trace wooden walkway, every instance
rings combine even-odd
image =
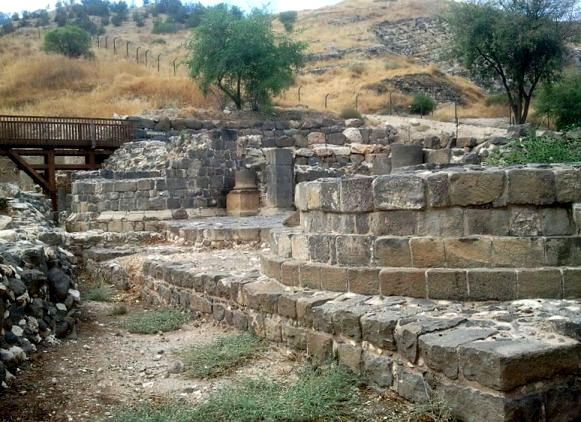
[[[5,156],[15,163],[17,167],[33,179],[51,198],[53,210],[57,212],[57,198],[56,171],[93,170],[100,168],[103,161],[124,143],[134,139],[134,128],[131,122],[126,120],[21,116],[0,116],[0,155]],[[56,157],[85,157],[82,164],[62,164]],[[43,157],[43,164],[31,163],[29,157]]]

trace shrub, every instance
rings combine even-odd
[[[111,22],[114,26],[118,27],[122,25],[125,19],[124,15],[117,13],[111,18]]]
[[[284,11],[279,14],[279,20],[283,25],[284,27],[287,32],[291,32],[293,30],[295,22],[296,22],[298,14],[296,11]]]
[[[91,45],[91,37],[86,31],[74,26],[65,26],[65,27],[52,30],[45,35],[43,48],[45,52],[61,54],[71,58],[87,57],[91,57],[92,53],[90,49]]]
[[[85,300],[100,302],[111,302],[113,294],[113,290],[107,284],[100,283],[91,287],[85,292],[84,297]]]
[[[537,98],[536,106],[538,114],[554,119],[556,128],[560,130],[570,126],[581,126],[581,73],[577,73],[565,77],[560,81],[551,85],[547,84],[543,85]]]
[[[165,34],[176,33],[177,31],[177,26],[175,22],[170,18],[167,18],[165,21],[157,20],[154,23],[154,25],[152,31],[153,34]]]
[[[348,66],[349,71],[354,75],[358,76],[362,75],[365,71],[366,70],[366,66],[364,63],[358,62],[357,63],[353,63]]]
[[[206,378],[218,377],[222,374],[240,366],[258,352],[262,348],[263,344],[260,339],[249,334],[236,335],[220,338],[211,344],[193,347],[183,353],[184,361],[189,374],[195,377]]]
[[[519,140],[515,140],[503,147],[493,151],[485,161],[485,165],[499,165],[503,166],[516,164],[539,163],[554,163],[581,162],[581,139],[577,138],[571,139],[563,138],[563,139],[551,136],[545,136],[541,137],[530,137]]]
[[[361,114],[356,109],[349,107],[341,110],[340,114],[339,114],[341,118],[346,119],[352,119],[356,118],[357,119],[361,119],[363,118]]]
[[[128,313],[128,309],[126,305],[124,304],[118,304],[113,307],[110,312],[110,315],[115,316],[124,315]]]
[[[127,320],[124,325],[127,330],[132,333],[145,334],[154,334],[158,332],[165,332],[179,329],[185,323],[190,320],[190,315],[171,308],[143,312],[134,315]]]
[[[499,105],[503,105],[508,107],[509,103],[507,96],[505,93],[500,93],[498,94],[488,95],[485,101],[485,105],[488,107]]]
[[[412,103],[410,106],[410,112],[414,114],[419,114],[423,116],[430,113],[435,109],[436,105],[435,101],[430,97],[423,94],[419,94],[414,96]]]
[[[137,27],[143,27],[145,24],[145,18],[143,14],[137,11],[134,11],[132,15],[133,20],[135,23]]]

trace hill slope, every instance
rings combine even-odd
[[[286,107],[299,105],[318,110],[325,110],[325,97],[328,110],[337,112],[356,105],[362,112],[376,112],[388,109],[391,92],[391,110],[404,110],[413,94],[424,93],[437,99],[441,105],[439,115],[444,118],[453,118],[453,101],[463,105],[460,109],[461,115],[495,115],[505,111],[483,107],[484,95],[480,89],[468,80],[452,74],[461,73],[442,58],[447,35],[436,17],[447,8],[445,0],[348,0],[335,5],[299,13],[293,36],[308,43],[308,64],[297,78],[296,86],[275,100],[275,104]],[[38,52],[40,43],[36,30],[20,31],[14,35],[0,39],[0,69],[7,77],[0,82],[0,94],[4,99],[0,112],[27,114],[75,114],[109,116],[113,114],[142,113],[162,109],[187,114],[198,108],[215,109],[222,105],[213,97],[203,99],[194,84],[187,77],[186,69],[178,64],[187,56],[186,42],[191,35],[186,29],[175,34],[152,35],[153,20],[150,16],[143,27],[137,27],[133,21],[128,21],[119,27],[108,25],[96,51],[96,65],[43,56]],[[52,77],[67,82],[63,84],[40,83],[46,76],[42,71],[49,68],[62,70],[61,75]],[[283,31],[281,23],[275,20],[275,30]],[[30,80],[38,81],[33,89],[28,89]],[[174,59],[177,66],[176,76],[173,67]],[[8,61],[7,56],[21,58]],[[300,86],[301,90],[300,103],[297,90]],[[112,47],[115,38],[115,55]]]

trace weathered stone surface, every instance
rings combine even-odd
[[[410,244],[413,267],[423,268],[436,267],[445,265],[446,259],[444,244],[443,240],[438,238],[421,238],[419,237],[410,239]]]
[[[428,207],[445,207],[449,206],[449,179],[447,173],[430,174],[425,177],[426,191],[426,199]]]
[[[373,183],[373,188],[375,204],[375,209],[386,210],[422,209],[426,206],[425,189],[424,180],[419,177],[411,175],[390,175],[388,176],[378,176]]]
[[[517,284],[518,288],[517,295],[517,299],[530,298],[560,298],[562,291],[562,277],[560,269],[542,268],[535,268],[533,269],[521,269],[517,271]]]
[[[563,271],[563,298],[566,299],[578,298],[581,297],[581,269],[577,268],[564,268]]]
[[[248,283],[243,286],[241,291],[242,297],[242,304],[251,308],[269,313],[276,313],[278,306],[278,298],[282,295],[283,291],[282,287],[276,283],[269,281],[255,281],[257,282]]]
[[[514,204],[533,204],[537,205],[552,204],[555,200],[555,178],[552,170],[525,168],[527,169],[512,169],[509,173],[509,201]]]
[[[356,266],[369,265],[371,258],[371,240],[368,236],[358,235],[354,235],[340,236],[342,235],[336,237],[336,255],[337,263],[343,265],[351,265]]]
[[[369,177],[359,177],[355,178],[343,179],[340,182],[340,205],[339,210],[342,212],[367,212],[373,210],[373,195],[372,186],[373,178]]]
[[[415,363],[418,357],[418,338],[422,335],[433,332],[443,331],[455,327],[466,320],[460,317],[450,318],[432,318],[420,317],[409,321],[402,320],[396,328],[394,332],[394,336],[399,354],[410,362]]]
[[[298,350],[306,350],[307,346],[307,332],[304,328],[298,327],[293,326],[288,324],[283,324],[281,328],[282,334],[282,340],[285,342],[291,347]]]
[[[400,236],[406,236],[413,235],[416,233],[418,222],[418,212],[413,211],[393,210],[394,211],[374,212],[371,216],[369,222],[369,231],[373,234],[379,236],[383,235]]]
[[[458,379],[459,364],[458,346],[478,340],[486,339],[497,331],[489,328],[456,328],[446,331],[422,335],[419,339],[419,344],[420,356],[428,367],[438,372],[442,373],[451,379]]]
[[[541,239],[534,238],[499,237],[492,240],[492,261],[496,267],[531,267],[542,266],[544,262],[544,245]]]
[[[553,377],[559,374],[567,374],[577,370],[580,347],[579,343],[573,341],[562,343],[558,346],[531,339],[499,341],[485,341],[469,343],[460,347],[460,366],[464,377],[469,380],[475,381],[482,385],[502,391],[508,391],[525,384]]]
[[[382,268],[379,274],[380,291],[383,296],[405,296],[421,298],[426,298],[426,283],[425,272],[424,270],[401,268]]]
[[[348,283],[347,268],[327,265],[321,267],[321,285],[324,290],[336,292],[344,292],[348,291]]]
[[[394,331],[399,320],[404,316],[401,312],[387,310],[381,311],[374,311],[362,316],[360,321],[362,333],[362,339],[369,342],[379,348],[392,351],[396,350]]]
[[[571,211],[566,208],[558,208],[545,208],[541,210],[542,226],[542,231],[544,236],[554,236],[575,234],[576,230]]]
[[[406,237],[380,237],[375,240],[373,253],[375,264],[379,266],[392,267],[405,267],[411,265],[411,256],[409,244],[409,239]]]
[[[393,382],[392,367],[393,363],[389,357],[375,354],[375,353],[364,351],[362,355],[362,375],[366,381],[380,388],[387,388],[391,386]]]
[[[333,339],[332,335],[324,333],[313,331],[308,331],[306,336],[307,340],[307,354],[312,357],[314,361],[319,362],[325,362],[331,360],[333,357]]]
[[[349,291],[354,293],[368,295],[376,295],[380,293],[379,284],[379,268],[350,268],[347,273],[348,277]]]
[[[337,353],[338,361],[350,369],[356,374],[361,374],[362,350],[360,346],[355,345],[348,343],[337,343]]]
[[[431,209],[425,212],[420,212],[419,215],[416,233],[417,235],[428,236],[455,236],[462,237],[464,234],[464,209],[457,207],[452,208],[440,209]]]
[[[581,202],[581,171],[578,169],[556,169],[554,173],[555,177],[556,201],[560,203],[566,203]]]
[[[310,263],[305,263],[300,265],[300,286],[303,287],[315,289],[321,289],[321,271],[322,265]]]
[[[542,234],[542,219],[540,214],[535,208],[514,206],[510,208],[510,236],[536,236]]]
[[[464,211],[464,230],[467,235],[486,235],[507,236],[510,231],[510,211],[503,209],[485,209],[469,208]]]
[[[427,296],[431,299],[464,300],[468,300],[468,287],[466,271],[462,270],[444,269],[430,269],[426,272],[427,288]]]
[[[312,132],[307,135],[307,139],[308,145],[323,144],[325,144],[326,140],[326,137],[324,133],[320,132]]]
[[[343,134],[348,142],[353,143],[361,143],[363,142],[363,138],[359,129],[352,127],[354,128],[348,128],[343,131]]]
[[[299,269],[302,262],[298,261],[289,260],[282,263],[281,268],[281,277],[280,281],[287,286],[300,286],[299,273]]]
[[[498,300],[503,301],[516,299],[516,292],[517,288],[516,281],[516,270],[476,269],[469,269],[467,274],[471,300]]]
[[[485,267],[491,265],[492,249],[492,242],[490,238],[482,237],[467,237],[458,239],[452,238],[448,239],[444,239],[444,245],[446,252],[446,259],[449,267],[460,268]]]
[[[398,394],[408,400],[415,402],[427,402],[430,398],[431,389],[425,380],[422,372],[408,368],[401,364],[396,364],[393,369],[394,375],[394,382],[393,387]]]
[[[482,171],[480,172],[473,172],[451,173],[449,180],[449,192],[451,205],[467,206],[474,205],[482,205],[492,203],[503,194],[504,190],[505,178],[504,172],[496,171]]]

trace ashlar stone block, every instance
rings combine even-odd
[[[509,172],[509,202],[513,204],[527,204],[542,205],[551,204],[556,200],[555,178],[552,170],[542,169],[525,168],[523,169],[511,169]]]
[[[426,207],[425,186],[424,179],[420,177],[412,175],[391,175],[387,176],[379,176],[374,180],[373,185],[375,208],[381,210],[418,210]]]
[[[449,182],[450,205],[466,206],[490,204],[500,197],[501,197],[504,191],[505,181],[505,174],[501,171],[472,171],[468,172],[450,173]]]

